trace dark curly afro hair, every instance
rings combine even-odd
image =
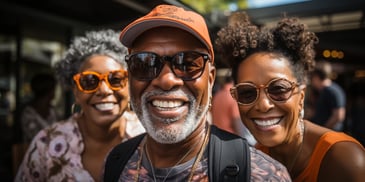
[[[290,18],[284,17],[277,23],[275,27],[270,28],[266,27],[259,27],[250,22],[248,15],[244,12],[235,12],[230,18],[230,22],[217,33],[218,37],[215,42],[217,52],[221,54],[222,61],[229,65],[232,69],[232,76],[235,82],[237,81],[237,73],[238,65],[249,56],[258,52],[265,52],[274,53],[275,55],[284,57],[288,60],[292,67],[291,68],[299,83],[306,83],[306,79],[308,72],[314,68],[315,62],[315,56],[314,45],[318,42],[318,38],[313,32],[309,32],[304,24],[300,23],[298,18]]]

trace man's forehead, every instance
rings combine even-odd
[[[149,44],[154,46],[153,49],[158,49],[162,47],[174,47],[172,46],[179,47],[186,50],[185,51],[189,50],[193,50],[203,52],[208,52],[208,50],[203,43],[199,40],[193,35],[186,31],[179,29],[171,27],[158,27],[144,32],[139,36],[135,40],[132,45],[130,49],[130,53],[132,52],[136,52],[139,50],[144,50],[144,47],[149,47]]]
[[[145,31],[138,36],[133,43],[134,44],[138,41],[142,40],[146,41],[146,39],[151,39],[151,40],[164,38],[165,39],[176,39],[180,37],[195,39],[198,41],[199,41],[195,36],[188,32],[187,31],[172,27],[155,27],[157,28],[150,29]]]

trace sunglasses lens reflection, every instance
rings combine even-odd
[[[117,88],[124,87],[124,81],[126,77],[125,76],[122,72],[118,71],[116,72],[112,72],[108,74],[108,81],[111,87],[113,88]]]
[[[278,80],[273,82],[268,86],[267,91],[271,98],[276,101],[283,101],[287,100],[291,96],[292,88],[293,88],[291,83],[289,81],[285,80]]]
[[[79,82],[80,80],[80,83],[81,87],[85,90],[93,90],[97,88],[99,83],[99,79],[97,75],[91,74],[82,74],[82,77],[81,75]]]
[[[157,55],[153,53],[139,53],[132,55],[129,59],[128,63],[128,67],[133,77],[134,77],[141,80],[150,80],[156,77],[159,73],[163,65],[162,64],[157,58],[158,55]]]
[[[237,93],[238,101],[244,104],[248,104],[251,103],[256,100],[257,96],[257,91],[256,87],[255,87],[251,85],[247,84],[245,85],[241,85],[237,87]]]

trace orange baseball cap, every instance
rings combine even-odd
[[[209,53],[211,57],[211,61],[214,62],[214,53],[207,26],[205,21],[203,17],[197,13],[192,11],[188,11],[182,8],[171,5],[157,5],[151,12],[127,25],[122,31],[120,35],[120,39],[121,43],[127,47],[131,47],[136,38],[144,32],[150,29],[158,27],[166,26],[178,28],[186,31],[190,33],[200,40],[208,49]]]

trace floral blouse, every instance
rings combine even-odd
[[[83,139],[78,125],[76,120],[71,117],[65,121],[58,122],[40,131],[35,137],[31,143],[25,155],[22,163],[17,173],[15,181],[30,181],[34,182],[41,181],[73,181],[92,182],[94,181],[89,172],[85,170],[81,161],[81,155],[84,149]],[[138,121],[132,120],[132,118],[136,119],[130,112],[125,116],[127,121],[126,132],[127,136],[126,139],[137,135],[145,131],[143,127]]]

